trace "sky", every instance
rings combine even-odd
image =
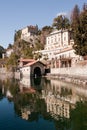
[[[45,26],[51,26],[53,22],[53,19],[58,16],[58,14],[64,13],[62,14],[67,14],[69,15],[73,9],[76,4],[78,5],[81,10],[84,3],[87,3],[87,0],[0,0],[0,46],[4,46],[2,47],[7,48],[9,44],[13,44],[14,40],[14,35],[16,30],[17,31],[27,26],[31,25],[35,26],[37,24],[39,28],[40,29]]]

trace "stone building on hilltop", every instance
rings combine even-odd
[[[21,32],[21,39],[26,40],[24,41],[30,42],[34,40],[35,39],[38,32],[38,26],[37,25],[35,26],[29,25],[31,26],[28,26],[22,29]]]

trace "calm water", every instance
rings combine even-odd
[[[57,80],[44,78],[40,79],[41,78],[35,79],[24,78],[19,81],[18,81],[14,79],[10,79],[0,80],[0,130],[87,130],[87,90],[85,87],[73,85],[74,84],[68,84]]]

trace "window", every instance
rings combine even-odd
[[[64,41],[66,41],[66,37],[64,37]]]
[[[60,41],[60,36],[58,40]]]
[[[56,35],[55,37],[55,43],[56,41]]]

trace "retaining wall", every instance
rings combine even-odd
[[[12,78],[14,75],[14,73],[6,70],[6,68],[0,68],[0,79]]]
[[[87,86],[87,64],[86,66],[82,66],[78,67],[80,66],[76,67],[64,68],[53,68],[51,69],[51,73],[48,75],[52,78],[60,79],[65,81],[74,83],[79,85],[86,86]]]
[[[76,76],[80,76],[87,77],[87,66],[82,66],[84,67],[72,67],[68,68],[70,67],[64,68],[52,68],[51,70],[51,74],[58,74],[65,75]]]

